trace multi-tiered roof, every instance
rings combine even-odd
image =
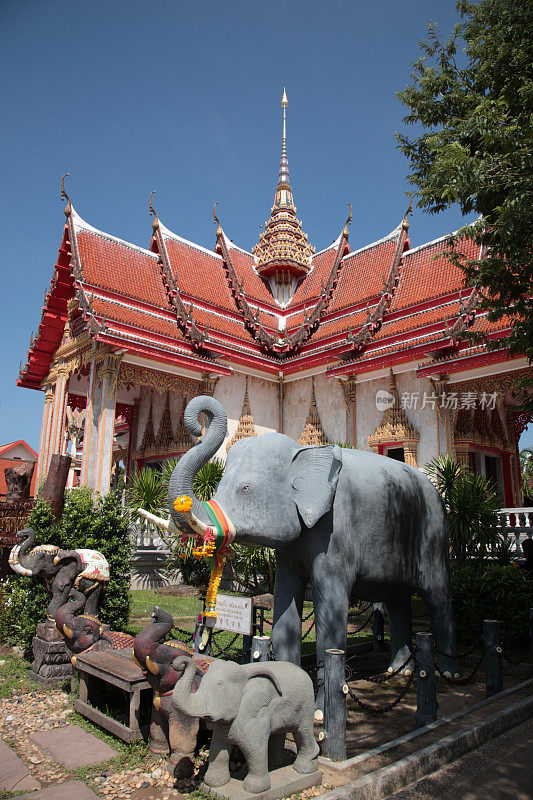
[[[39,389],[49,370],[53,355],[62,340],[70,300],[76,298],[80,325],[96,340],[164,365],[195,372],[230,375],[233,365],[275,376],[327,369],[330,376],[356,374],[416,360],[419,375],[457,371],[507,358],[505,338],[511,326],[509,319],[493,323],[476,310],[477,294],[463,283],[463,272],[448,259],[448,237],[413,248],[410,241],[407,214],[392,232],[375,242],[350,251],[348,227],[352,212],[334,243],[314,254],[297,218],[289,178],[286,144],[286,96],[284,92],[283,105],[284,124],[280,172],[271,216],[252,254],[228,239],[215,214],[216,242],[213,252],[189,241],[164,226],[150,202],[154,230],[148,248],[136,246],[92,227],[77,214],[67,197],[66,222],[50,288],[46,292],[36,337],[32,337],[25,365],[21,367],[18,384]],[[469,327],[503,341],[500,349],[488,351],[484,346],[472,346],[460,336]],[[465,239],[459,246],[465,259],[477,258],[476,245]]]

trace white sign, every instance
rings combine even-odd
[[[245,635],[252,635],[252,599],[243,597],[218,594],[215,607],[216,613],[215,628]]]

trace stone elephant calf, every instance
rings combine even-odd
[[[173,663],[177,657],[185,655],[192,656],[192,648],[178,641],[162,641],[169,635],[174,623],[171,615],[156,605],[152,613],[152,623],[144,628],[135,638],[133,645],[133,659],[142,669],[146,679],[153,688],[154,694],[150,728],[150,749],[157,753],[168,753],[170,748],[169,773],[175,777],[187,777],[192,774],[194,765],[194,756],[199,728],[199,718],[182,713],[172,702],[172,691],[184,669],[174,670]],[[192,683],[192,689],[197,688],[212,659],[208,657],[196,657],[194,661],[195,673]]]
[[[175,685],[172,696],[174,705],[182,713],[206,720],[213,732],[205,781],[208,786],[219,787],[230,781],[229,762],[232,746],[237,745],[245,757],[249,770],[242,787],[249,792],[257,793],[270,789],[269,764],[269,752],[278,763],[270,763],[271,768],[282,765],[281,760],[286,732],[292,732],[298,752],[292,769],[300,773],[314,773],[317,769],[317,757],[319,750],[313,731],[314,693],[311,679],[300,667],[288,662],[275,662],[240,665],[230,661],[214,660],[209,666],[197,690],[193,692],[196,665],[192,658],[180,657],[173,662],[175,672],[185,669],[183,676]]]

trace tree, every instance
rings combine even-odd
[[[435,214],[457,203],[464,215],[476,212],[481,218],[459,231],[450,257],[463,268],[467,283],[481,291],[481,309],[487,309],[489,321],[512,319],[513,329],[508,343],[512,353],[525,354],[533,360],[533,274],[532,251],[533,209],[533,4],[528,0],[482,0],[478,3],[462,0],[456,5],[463,21],[454,27],[451,39],[447,42],[441,41],[435,24],[429,23],[427,40],[420,43],[422,54],[413,65],[412,84],[396,95],[411,112],[403,119],[409,125],[421,125],[425,132],[411,138],[401,133],[396,135],[400,148],[410,161],[411,173],[408,180],[417,189],[418,206]],[[462,235],[474,240],[483,248],[480,260],[464,260],[456,247]]]

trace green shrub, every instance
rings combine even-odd
[[[482,636],[483,619],[496,619],[502,623],[501,629],[504,646],[523,651],[528,648],[528,609],[533,606],[533,581],[526,572],[515,566],[479,562],[466,565],[453,571],[451,575],[451,584],[458,639],[462,644],[473,642]]]
[[[101,607],[100,618],[114,629],[120,630],[127,625],[130,601],[129,595],[131,547],[128,532],[127,519],[111,494],[97,500],[93,505],[90,491],[81,489],[66,492],[64,509],[60,521],[56,523],[48,505],[42,502],[37,503],[27,524],[36,530],[36,544],[55,544],[64,549],[87,548],[100,551],[108,561],[110,569],[110,580]],[[0,606],[0,638],[7,643],[22,645],[26,650],[30,647],[37,623],[45,619],[50,595],[40,580],[14,575],[6,579],[2,586],[2,602]]]

